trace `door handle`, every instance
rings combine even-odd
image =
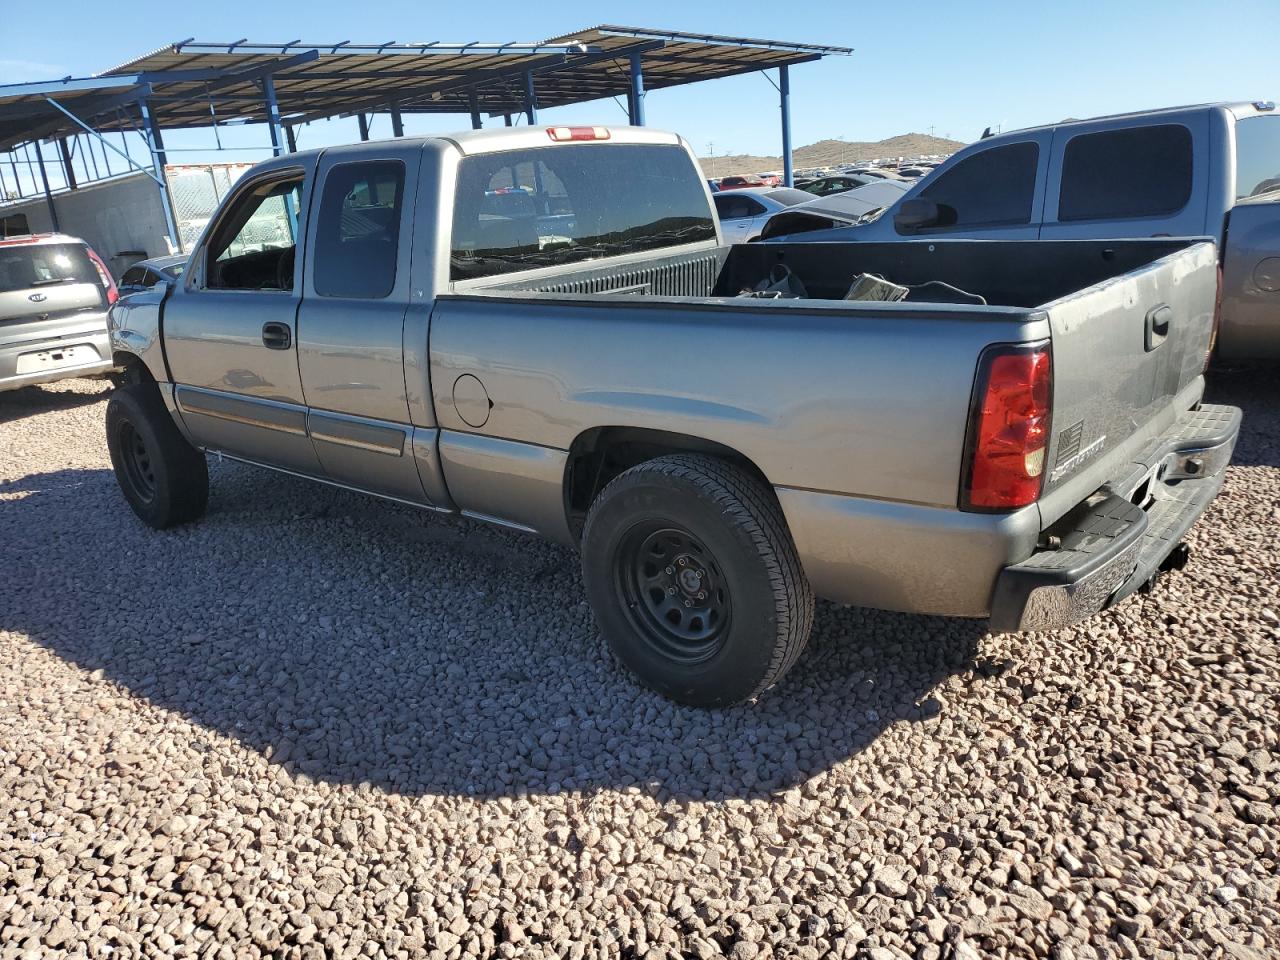
[[[291,348],[292,338],[290,325],[280,322],[266,322],[262,328],[262,342],[268,349],[285,350]]]
[[[1145,349],[1148,353],[1160,346],[1167,338],[1170,332],[1173,315],[1172,309],[1166,304],[1160,304],[1148,311],[1145,320]]]

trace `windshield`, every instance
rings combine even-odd
[[[1236,123],[1236,199],[1240,200],[1280,190],[1280,116],[1258,116],[1242,119]]]
[[[711,240],[717,235],[701,175],[684,149],[674,145],[572,143],[465,158],[460,164],[453,225],[451,279],[461,280]]]
[[[31,244],[0,248],[0,293],[75,283],[91,283],[99,286],[101,281],[83,246],[76,244]]]

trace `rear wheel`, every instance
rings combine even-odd
[[[154,383],[136,383],[114,390],[108,402],[106,420],[108,446],[116,478],[123,494],[136,514],[150,526],[161,529],[197,519],[206,511],[209,489],[207,465],[203,454],[190,445],[174,423]]]
[[[610,483],[591,507],[584,532],[583,566],[588,595],[604,636],[619,659],[647,685],[675,700],[701,706],[722,706],[754,698],[779,680],[794,662],[807,641],[812,622],[813,598],[773,491],[743,470],[714,456],[668,455],[633,467]]]

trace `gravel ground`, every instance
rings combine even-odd
[[[78,380],[0,397],[0,956],[417,957],[899,958],[1208,956],[1252,960],[1280,956],[1277,711],[1280,688],[1280,380],[1273,371],[1218,373],[1211,396],[1246,407],[1246,427],[1222,497],[1192,533],[1193,562],[1150,595],[1070,631],[989,638],[982,625],[820,606],[814,638],[794,672],[756,705],[714,713],[678,707],[636,686],[610,659],[592,628],[573,554],[552,545],[243,467],[215,464],[208,520],[164,535],[143,528],[118,494],[103,441],[104,386]]]

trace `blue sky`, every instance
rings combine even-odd
[[[1108,3],[947,2],[861,3],[837,0],[803,4],[746,1],[733,3],[595,2],[448,4],[395,0],[353,5],[347,0],[310,0],[305,4],[237,0],[131,8],[82,0],[62,0],[54,8],[19,0],[0,0],[0,83],[89,75],[186,36],[204,40],[309,41],[538,40],[603,22],[697,32],[735,34],[852,46],[855,54],[792,68],[793,129],[795,146],[830,137],[869,141],[916,130],[972,141],[986,125],[1013,127],[1133,109],[1225,99],[1277,98],[1280,94],[1274,36],[1277,1],[1213,3],[1174,0]],[[645,99],[648,123],[684,133],[699,152],[779,152],[777,93],[764,76],[746,76],[653,93]],[[213,145],[209,132],[167,134],[173,160],[255,160],[266,154],[266,130],[249,127],[223,139],[226,144],[256,148],[221,156],[176,151]],[[547,122],[621,123],[626,115],[612,100],[540,113]],[[303,148],[356,139],[354,120],[312,125],[299,133]],[[467,117],[408,118],[408,133],[433,132],[466,127]],[[375,122],[374,136],[391,134],[383,116]]]

